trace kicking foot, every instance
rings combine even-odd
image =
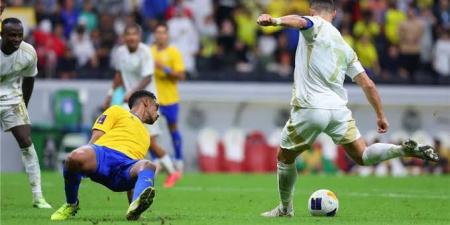
[[[79,209],[79,205],[78,203],[75,205],[65,203],[63,206],[62,206],[55,212],[51,215],[51,220],[57,221],[58,220],[66,220],[75,215]]]
[[[136,200],[131,203],[127,211],[127,215],[126,216],[127,220],[137,220],[144,211],[150,207],[153,202],[153,201],[155,194],[155,190],[153,187],[149,187],[143,191]]]
[[[285,209],[280,203],[280,205],[273,209],[273,210],[262,213],[261,216],[266,217],[292,217],[294,216],[294,212],[293,208]]]
[[[419,158],[426,160],[437,162],[439,159],[439,157],[434,148],[428,145],[420,145],[416,142],[412,140],[408,140],[402,143],[404,151],[408,157],[409,156]]]
[[[49,209],[53,207],[48,203],[46,201],[43,197],[39,197],[41,198],[34,199],[33,202],[33,207],[43,209]]]
[[[163,188],[170,188],[174,186],[175,186],[176,183],[180,178],[181,180],[182,174],[180,171],[177,171],[169,175],[165,181],[163,186],[165,187]]]

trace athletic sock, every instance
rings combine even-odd
[[[405,155],[404,154],[402,146],[398,145],[383,143],[376,143],[369,146],[364,150],[362,158],[363,160],[364,165],[371,165],[390,159],[398,157]]]
[[[166,154],[161,158],[159,160],[160,164],[165,168],[169,175],[170,174],[171,174],[175,172],[176,171],[173,163],[171,159],[168,154]]]
[[[295,165],[295,163],[290,164],[286,164],[278,161],[277,166],[278,182],[278,186],[281,202],[284,209],[289,210],[292,208],[292,203],[293,197],[294,187],[297,177],[297,171]]]
[[[175,167],[177,170],[182,172],[184,169],[184,164],[183,160],[175,160]]]
[[[182,146],[182,138],[180,133],[179,130],[175,130],[177,131],[170,132],[171,134],[173,146],[175,153],[174,155],[176,160],[181,160],[183,159]]]
[[[74,205],[75,204],[77,204],[78,200],[78,192],[82,177],[80,173],[77,173],[69,171],[65,168],[64,167],[63,176],[64,174],[65,187],[66,203]]]
[[[31,186],[33,197],[33,199],[37,199],[42,197],[41,181],[40,168],[38,158],[33,144],[30,146],[25,148],[21,148],[21,156],[23,164],[25,168],[26,174],[27,172],[29,182]]]
[[[135,185],[134,190],[132,201],[135,201],[139,196],[146,188],[154,186],[154,181],[155,171],[152,169],[145,169],[138,173],[138,177]]]

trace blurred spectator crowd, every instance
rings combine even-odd
[[[101,79],[113,77],[111,54],[122,43],[121,34],[126,24],[135,22],[141,25],[144,31],[143,41],[150,45],[152,41],[152,28],[161,20],[168,24],[171,41],[182,53],[190,80],[278,81],[291,81],[294,64],[294,57],[298,40],[299,31],[295,29],[283,29],[279,27],[259,28],[255,22],[258,15],[262,13],[268,13],[276,17],[288,14],[309,15],[309,0],[255,0],[251,1],[237,0],[6,0],[8,6],[5,17],[15,15],[27,17],[29,30],[27,40],[33,43],[38,53],[40,76],[47,78],[92,78]],[[338,14],[334,23],[345,39],[356,51],[363,65],[374,80],[384,83],[450,84],[450,0],[336,0]]]

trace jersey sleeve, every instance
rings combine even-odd
[[[315,39],[317,34],[320,30],[321,27],[319,23],[321,22],[317,19],[317,18],[309,16],[303,16],[303,18],[307,20],[307,26],[304,28],[300,29],[301,36],[302,35],[305,39],[306,41],[310,42],[314,42]]]
[[[174,49],[172,52],[173,60],[173,70],[176,72],[183,72],[185,71],[185,67],[183,59],[181,54],[179,50],[178,49]]]
[[[114,125],[118,118],[117,116],[118,112],[118,106],[112,106],[105,111],[98,117],[93,126],[92,129],[93,130],[95,129],[100,130],[106,133],[112,129]]]
[[[347,68],[346,72],[347,76],[349,76],[353,81],[355,77],[363,72],[365,72],[365,70],[361,64],[355,52],[353,50],[353,55],[352,59],[348,65]]]
[[[37,56],[35,52],[34,53],[33,57],[32,55],[31,57],[29,65],[25,68],[22,74],[23,77],[34,77],[38,74],[37,63]]]
[[[141,73],[141,77],[144,77],[155,74],[154,73],[154,63],[155,65],[153,58],[152,53],[150,49],[146,47],[144,52],[143,55],[143,61]]]

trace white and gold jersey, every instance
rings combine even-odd
[[[346,74],[353,79],[359,74],[365,71],[360,63],[354,50],[345,42],[340,33],[331,23],[318,16],[312,17],[303,17],[312,21],[312,27],[301,30],[296,55],[295,64],[293,94],[291,105],[305,108],[330,109],[339,109],[346,108],[347,100],[347,93],[343,86],[344,79]]]
[[[38,72],[37,67],[37,57],[35,49],[29,44],[23,41],[22,42],[18,50],[9,55],[7,55],[0,50],[0,105],[7,105],[18,104],[23,101],[22,94],[22,88],[21,86],[23,77],[32,77],[36,76]],[[1,44],[1,38],[0,40],[0,46]]]

